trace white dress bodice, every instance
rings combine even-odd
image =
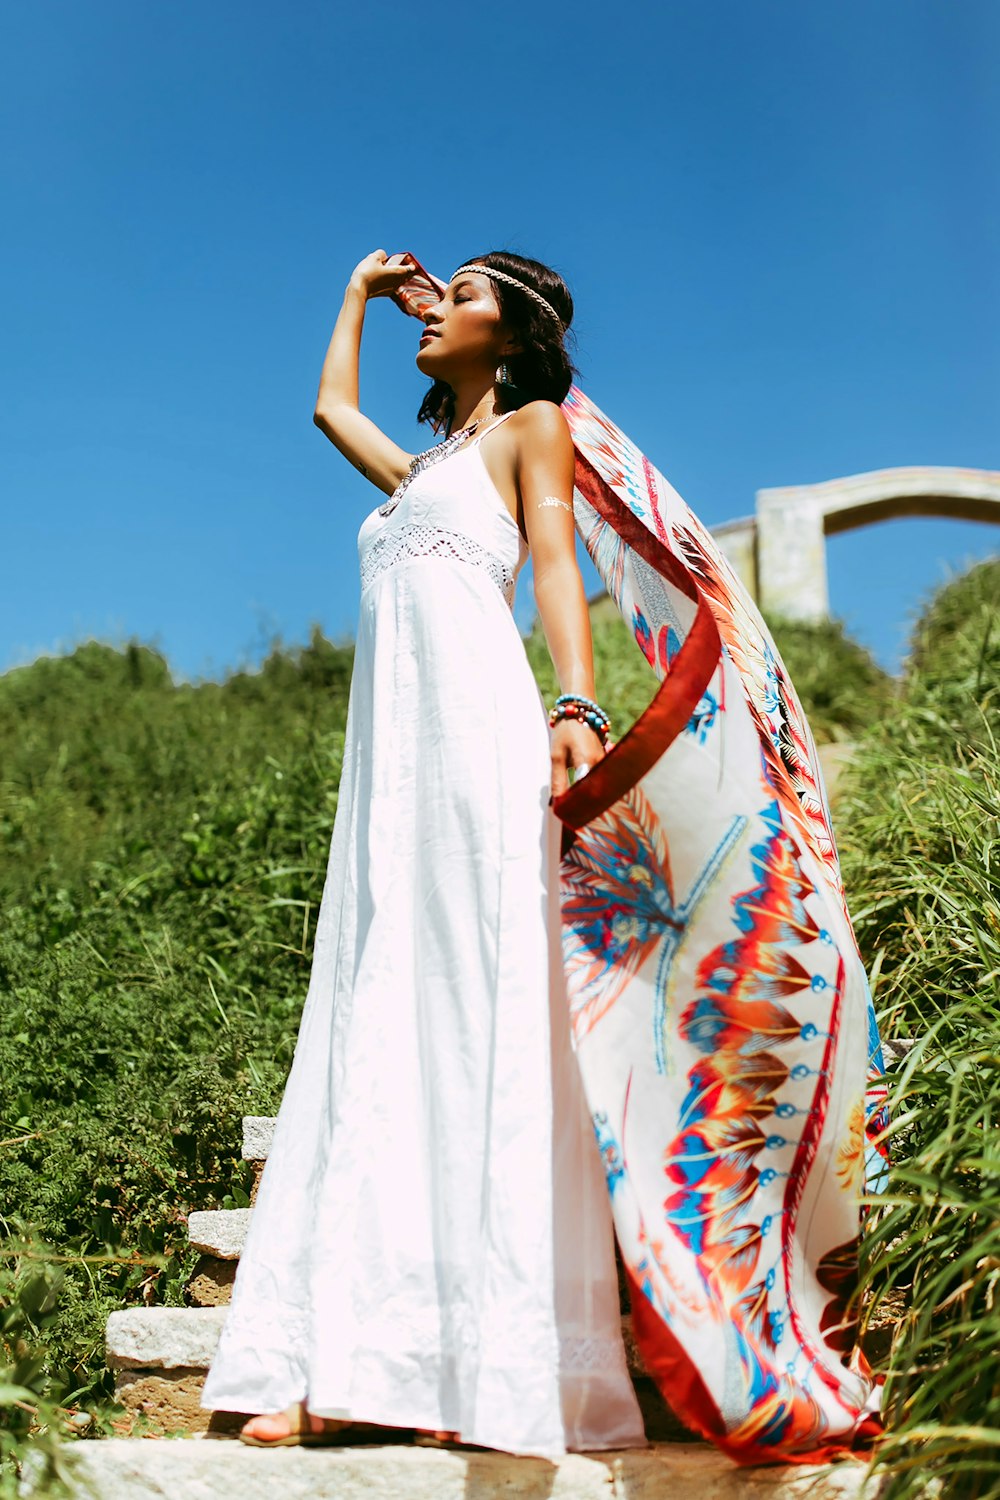
[[[480,447],[486,432],[418,473],[407,485],[397,506],[385,517],[377,507],[364,519],[357,537],[362,596],[386,569],[417,558],[449,558],[479,569],[498,588],[509,608],[513,608],[517,578],[530,550],[486,468]],[[510,413],[505,413],[488,431],[492,432]]]

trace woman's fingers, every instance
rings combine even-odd
[[[390,262],[384,250],[376,250],[360,262],[354,273],[354,278],[363,286],[367,297],[382,296],[394,291],[414,275],[416,268],[412,261],[406,259]]]
[[[569,788],[569,768],[574,768],[576,781],[586,774],[607,752],[607,748],[590,726],[571,720],[561,720],[553,727],[551,741],[552,793],[556,797]]]

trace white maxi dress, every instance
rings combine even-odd
[[[558,877],[560,826],[550,807],[550,730],[512,611],[516,579],[529,551],[473,440],[417,473],[387,517],[374,510],[359,528],[361,600],[341,781],[309,984],[290,1070],[222,1332],[200,1401],[204,1408],[251,1413],[279,1411],[300,1398],[316,1414],[398,1426],[456,1430],[465,1442],[555,1459],[567,1452],[647,1443],[622,1344],[610,1204],[571,1040],[561,949]]]

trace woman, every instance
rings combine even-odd
[[[309,986],[293,1062],[203,1406],[263,1414],[244,1425],[244,1440],[264,1444],[415,1431],[542,1457],[646,1442],[622,1347],[612,1221],[603,1171],[571,1044],[561,946],[558,878],[560,826],[548,802],[604,754],[608,723],[594,700],[592,649],[584,588],[574,555],[574,447],[561,409],[574,371],[564,344],[574,305],[562,278],[536,261],[495,251],[461,268],[425,315],[416,366],[433,380],[417,415],[449,437],[414,460],[359,411],[358,356],[367,299],[396,292],[416,269],[376,250],[352,274],[322,370],[315,423],[388,498],[363,521],[358,537],[362,593],[341,783]],[[530,552],[537,608],[563,692],[549,723],[511,612],[517,576]]]

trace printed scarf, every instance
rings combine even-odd
[[[887,1175],[884,1063],[870,990],[847,910],[827,798],[812,734],[778,651],[756,606],[711,535],[660,472],[575,385],[562,405],[576,448],[574,523],[603,582],[661,684],[649,706],[600,762],[551,804],[565,826],[560,871],[563,951],[574,1045],[603,1162],[640,1354],[668,1404],[688,1427],[713,1442],[738,1464],[815,1463],[866,1451],[882,1430],[879,1386],[857,1341],[856,1290],[864,1207],[859,1196],[884,1191]],[[435,296],[404,287],[397,301],[418,318]]]

